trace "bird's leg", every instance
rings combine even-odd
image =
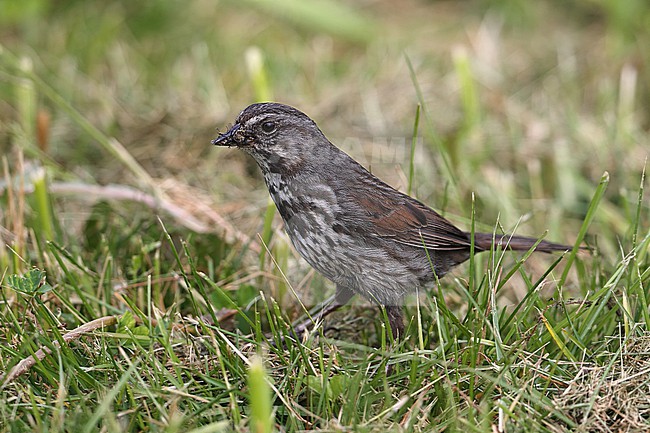
[[[296,334],[300,335],[309,329],[315,326],[316,322],[316,318],[321,319],[337,310],[342,306],[348,303],[355,293],[351,290],[343,286],[337,285],[335,294],[326,300],[317,305],[310,313],[310,317],[294,326],[293,327]]]
[[[405,327],[404,324],[402,306],[385,306],[385,308],[388,319],[391,329],[393,337],[396,340],[404,336]]]

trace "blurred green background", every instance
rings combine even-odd
[[[173,179],[200,189],[221,204],[243,208],[265,199],[256,171],[242,154],[209,148],[209,140],[251,102],[267,98],[295,105],[313,117],[329,137],[396,187],[405,188],[416,104],[423,104],[420,145],[415,160],[414,192],[425,202],[467,217],[470,192],[476,192],[479,219],[492,227],[498,214],[508,228],[529,210],[534,235],[548,228],[555,238],[566,239],[575,228],[564,224],[566,214],[579,219],[595,183],[606,170],[614,177],[615,193],[637,186],[647,150],[648,104],[648,11],[644,1],[535,2],[505,1],[311,2],[291,1],[152,2],[144,5],[129,2],[31,1],[2,1],[3,76],[1,81],[2,149],[10,159],[17,147],[54,165],[58,174],[97,183],[124,183],[131,175],[122,162],[110,156],[48,92],[62,99],[107,137],[115,137],[147,172],[156,179]],[[50,89],[45,91],[37,85],[32,94],[34,109],[21,109],[21,63]],[[37,134],[37,116],[50,121],[40,129],[48,136],[41,155],[28,138]],[[613,197],[611,212],[621,212],[623,196]],[[625,223],[610,228],[623,235]],[[615,226],[626,214],[609,220]]]
[[[648,10],[643,0],[571,2],[475,1],[340,2],[330,1],[169,1],[152,3],[22,0],[1,2],[2,75],[0,80],[1,146],[10,167],[16,167],[18,150],[48,166],[48,175],[54,179],[104,185],[114,183],[133,185],[155,194],[174,189],[177,195],[202,198],[179,206],[206,222],[202,205],[215,210],[251,238],[259,230],[267,196],[254,163],[236,152],[211,148],[209,140],[251,102],[270,99],[294,105],[315,119],[330,139],[397,188],[406,190],[412,176],[412,194],[436,208],[468,220],[474,192],[477,217],[489,231],[498,219],[509,231],[525,216],[519,232],[539,236],[549,229],[551,238],[571,242],[576,233],[598,178],[606,171],[612,176],[613,188],[592,232],[608,240],[601,246],[615,253],[619,237],[629,236],[634,199],[647,154],[648,104]],[[87,203],[80,205],[74,195],[65,205],[55,204],[54,212],[65,227],[84,225],[89,213]],[[413,171],[409,167],[416,105],[423,105]],[[79,232],[60,230],[58,240]]]

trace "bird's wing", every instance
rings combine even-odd
[[[418,248],[426,248],[432,250],[444,250],[449,251],[467,249],[470,245],[470,240],[467,235],[433,210],[420,202],[394,189],[368,173],[369,177],[363,176],[358,180],[362,182],[355,188],[346,188],[347,195],[340,197],[344,211],[337,216],[348,230],[353,231],[356,235],[379,237],[392,240],[398,243]]]

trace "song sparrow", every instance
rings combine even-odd
[[[276,103],[260,103],[251,105],[242,111],[231,128],[211,142],[215,145],[237,147],[251,155],[260,167],[270,194],[285,224],[285,228],[295,248],[311,266],[336,284],[336,294],[329,312],[346,303],[355,293],[385,307],[394,337],[404,333],[401,305],[406,295],[444,275],[453,267],[467,260],[470,255],[470,233],[462,231],[423,203],[393,188],[376,177],[327,139],[313,120],[296,108]],[[490,233],[474,233],[475,252],[487,251],[496,242],[512,250],[529,250],[539,240],[527,237],[494,235]],[[572,247],[541,240],[534,249],[541,252],[566,251]]]

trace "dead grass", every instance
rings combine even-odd
[[[615,354],[598,354],[603,359],[611,359],[610,364],[601,366],[590,363],[581,364],[576,376],[562,393],[552,400],[558,409],[565,413],[579,425],[577,432],[647,432],[650,428],[650,333],[646,333],[632,337],[621,343],[620,352]]]

